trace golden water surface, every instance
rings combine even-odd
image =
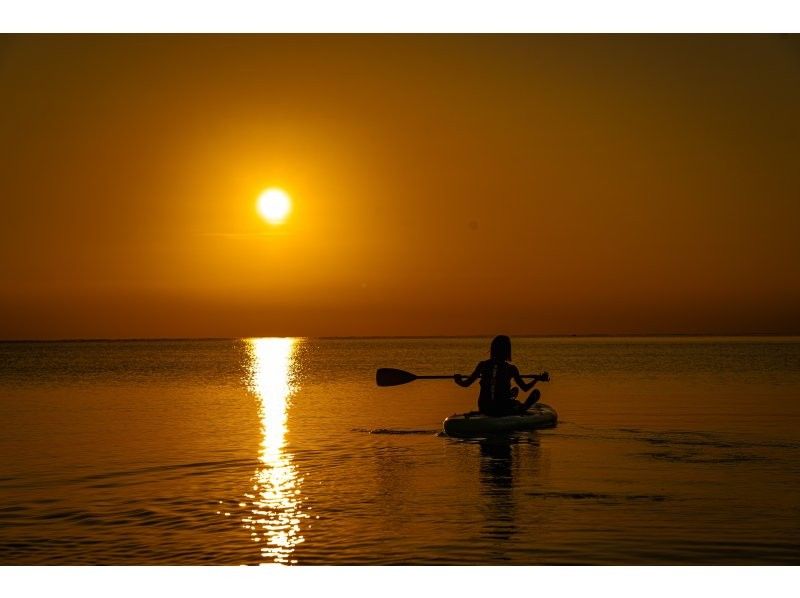
[[[378,389],[374,377],[376,367],[395,367],[421,374],[468,373],[486,353],[489,339],[322,339],[258,338],[209,341],[143,341],[60,343],[0,343],[0,564],[230,564],[275,565],[340,564],[800,564],[800,342],[796,339],[732,338],[514,339],[514,361],[524,372],[550,371],[553,381],[541,385],[542,400],[559,411],[559,427],[489,439],[459,440],[439,435],[445,416],[474,409],[477,392],[440,379]]]

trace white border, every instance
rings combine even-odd
[[[145,593],[170,596],[214,597],[274,596],[284,598],[312,595],[317,596],[342,595],[348,598],[413,598],[419,596],[438,596],[481,597],[511,594],[524,595],[576,596],[598,598],[673,598],[677,595],[696,596],[724,596],[728,598],[749,598],[766,595],[775,598],[795,596],[797,587],[799,567],[656,567],[279,567],[7,567],[2,570],[4,589],[12,590],[6,595],[78,595],[89,598],[113,596],[117,598],[138,597]]]
[[[123,0],[16,0],[4,3],[0,28],[5,32],[282,32],[353,33],[376,32],[530,32],[545,33],[576,32],[580,33],[609,32],[697,33],[704,32],[791,32],[800,29],[800,9],[796,0],[589,0],[534,1],[508,0],[229,0]]]

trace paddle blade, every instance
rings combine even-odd
[[[379,368],[376,372],[376,382],[378,386],[391,386],[404,384],[414,380],[418,377],[411,373],[402,370],[391,368]]]

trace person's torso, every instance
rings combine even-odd
[[[497,361],[490,359],[480,363],[480,400],[494,403],[500,401],[505,401],[511,398],[511,382],[514,369],[513,364],[503,361]]]

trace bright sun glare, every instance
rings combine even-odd
[[[258,212],[265,220],[271,224],[280,224],[286,219],[291,209],[291,200],[286,192],[277,188],[269,188],[262,192],[258,199],[257,206]]]

